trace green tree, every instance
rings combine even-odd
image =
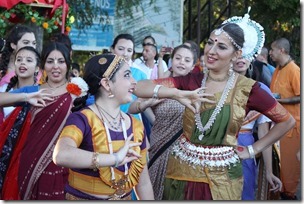
[[[252,18],[259,22],[264,28],[266,37],[265,41],[265,45],[269,48],[272,42],[277,39],[281,37],[285,37],[290,41],[291,45],[291,54],[295,60],[297,64],[300,64],[300,2],[297,0],[277,0],[263,1],[261,0],[255,1],[251,0],[252,6]]]
[[[75,16],[77,16],[77,21],[76,19],[75,25],[79,30],[84,29],[91,26],[92,25],[94,20],[99,22],[101,23],[106,20],[106,18],[108,14],[103,8],[109,3],[106,1],[88,0],[67,0],[67,2],[73,9]],[[133,17],[132,14],[132,8],[140,9],[144,12],[144,8],[141,3],[141,0],[115,0],[116,6],[116,8],[115,13],[117,17]],[[156,1],[154,0],[150,0],[150,4],[152,5]],[[154,8],[157,9],[157,7]]]
[[[234,16],[243,16],[247,11],[249,6],[251,6],[250,17],[257,22],[259,22],[264,28],[266,38],[265,41],[265,46],[269,48],[273,41],[281,37],[287,38],[291,44],[291,54],[297,64],[300,64],[300,2],[297,0],[266,0],[268,1],[260,0],[236,0],[232,1],[216,0],[200,0],[201,8],[200,15],[200,23],[197,19],[198,1],[185,0],[184,6],[185,4],[184,15],[184,40],[190,39],[200,43],[201,48],[204,48],[204,43],[212,30],[228,18]],[[191,1],[192,6],[189,9],[189,1]],[[198,27],[200,27],[200,33],[197,34]],[[192,14],[191,19],[189,19],[189,12]],[[189,23],[192,29],[189,33]],[[208,8],[212,8],[209,14]]]

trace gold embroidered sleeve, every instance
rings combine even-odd
[[[276,123],[283,122],[289,119],[290,118],[290,114],[278,101],[275,106],[271,109],[264,113],[264,115],[265,115],[271,119],[272,121]]]
[[[157,79],[153,80],[153,83],[162,85],[166,87],[173,88],[175,87],[174,82],[175,81],[171,78],[164,78],[162,79]]]
[[[71,125],[64,127],[64,128],[61,133],[60,136],[60,138],[66,137],[70,138],[75,141],[76,145],[78,146],[76,147],[79,147],[83,139],[83,135],[80,129],[75,125]]]

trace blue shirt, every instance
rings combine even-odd
[[[271,74],[271,76],[272,76],[275,70],[275,67],[271,66],[273,65],[267,64],[267,68],[268,68]]]
[[[40,86],[36,85],[32,85],[34,86],[25,86],[18,89],[13,89],[15,90],[10,91],[10,93],[31,93],[39,91]],[[22,102],[21,102],[14,104],[14,106],[22,106],[26,103]]]
[[[15,90],[10,91],[10,93],[31,93],[39,91],[40,86],[36,86],[38,85],[34,86],[25,86],[18,89],[13,89]]]

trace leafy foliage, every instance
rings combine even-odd
[[[110,1],[99,1],[104,3],[101,5],[103,3],[95,3],[98,1],[76,0],[68,0],[67,2],[72,6],[75,12],[75,16],[77,16],[77,20],[75,23],[75,27],[80,30],[82,30],[91,26],[92,26],[94,21],[96,21],[100,23],[103,23],[106,19],[108,15],[108,13],[102,8],[105,8],[109,2]],[[116,8],[115,13],[118,18],[123,17],[133,17],[132,14],[132,10],[134,6],[136,9],[140,9],[144,12],[144,8],[142,6],[142,1],[140,0],[116,0]],[[150,0],[150,4],[152,5],[155,1],[156,0]]]
[[[263,26],[265,31],[266,37],[265,45],[269,48],[272,42],[277,39],[281,37],[285,37],[290,41],[291,45],[291,55],[299,65],[300,63],[300,2],[297,0],[291,0],[287,1],[283,0],[275,0],[273,1],[252,1],[252,18],[259,22]]]
[[[184,32],[184,40],[189,39],[200,42],[200,47],[204,48],[204,43],[212,30],[226,19],[233,16],[243,16],[247,11],[248,6],[251,6],[250,17],[261,24],[264,28],[266,37],[265,40],[265,46],[269,48],[272,42],[277,39],[283,37],[287,38],[291,44],[291,54],[297,64],[300,64],[300,2],[297,0],[266,0],[268,1],[260,0],[240,0],[228,1],[212,0],[200,0],[202,9],[200,12],[201,17],[200,28],[201,32],[198,40],[197,28],[198,28],[197,18],[198,8],[197,2],[193,1],[191,9],[188,8],[189,0],[185,0],[184,7],[184,29],[188,29],[190,21],[191,28],[191,32],[188,31]],[[211,19],[209,16],[208,3],[210,3],[211,11]],[[188,13],[191,11],[192,16],[190,20]],[[211,24],[209,28],[209,20]],[[230,9],[228,3],[230,3]]]
[[[16,22],[20,23],[21,22],[27,24],[32,24],[43,27],[46,32],[50,33],[58,31],[61,27],[62,23],[62,7],[59,7],[52,16],[50,16],[51,8],[46,8],[38,7],[27,4],[20,3],[8,10],[1,8],[0,11],[0,36],[4,36],[7,30]],[[67,33],[71,30],[71,26],[74,21],[74,16],[71,15],[72,11],[70,8],[65,24],[65,30]]]
[[[68,0],[67,2],[73,9],[75,17],[76,15],[75,27],[80,30],[90,27],[93,23],[95,21],[101,23],[106,20],[107,15],[108,16],[107,12],[103,9],[102,10],[103,5],[96,4],[86,0]]]

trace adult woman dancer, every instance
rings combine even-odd
[[[95,103],[70,115],[58,141],[55,148],[53,156],[54,160],[57,165],[70,168],[68,183],[65,188],[67,200],[131,200],[131,192],[134,186],[140,200],[154,200],[153,191],[148,172],[146,161],[146,139],[143,126],[141,122],[132,116],[128,115],[120,110],[120,104],[131,102],[136,83],[132,76],[128,63],[123,57],[112,54],[104,54],[92,57],[86,64],[83,78],[87,83],[89,87],[89,93],[95,96]],[[75,107],[82,108],[82,107],[75,104]],[[87,99],[84,95],[83,100]]]
[[[178,97],[181,92],[177,89],[194,90],[202,86],[204,93],[213,94],[217,104],[206,101],[200,105],[192,101],[193,107],[188,99],[181,102],[186,105],[183,121],[183,133],[173,146],[172,154],[169,155],[163,199],[215,200],[240,200],[243,186],[242,166],[239,160],[253,157],[281,138],[295,123],[294,118],[270,95],[259,87],[258,83],[232,71],[232,62],[241,56],[244,39],[244,32],[236,23],[228,23],[222,25],[211,33],[204,50],[204,61],[209,70],[208,72],[199,74],[188,74],[187,76],[164,79],[139,81],[135,93],[139,97],[149,97],[153,95],[162,98],[168,97],[173,98]],[[267,116],[277,124],[261,139],[248,147],[238,146],[236,137],[245,116],[249,110],[256,110]]]

